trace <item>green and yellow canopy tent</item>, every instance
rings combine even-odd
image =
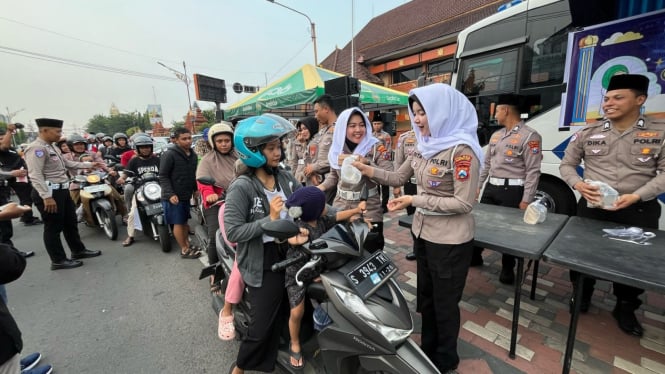
[[[267,112],[278,112],[285,108],[294,108],[301,105],[311,103],[324,94],[324,82],[331,79],[342,77],[343,75],[326,69],[307,64],[301,68],[287,75],[283,78],[262,89],[257,93],[231,105],[225,109],[224,117],[229,118],[251,116]],[[408,95],[402,92],[360,80],[360,89],[359,100],[365,109],[385,109],[408,106]],[[297,112],[303,110],[293,109],[289,112]]]

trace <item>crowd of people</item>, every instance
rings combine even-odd
[[[417,310],[422,316],[422,349],[441,372],[453,372],[458,366],[457,342],[460,325],[459,306],[470,266],[482,266],[482,248],[473,248],[474,222],[471,212],[476,201],[523,209],[534,201],[539,180],[542,148],[541,136],[521,120],[524,98],[511,94],[499,96],[494,115],[502,129],[493,134],[484,153],[477,138],[478,121],[475,108],[463,94],[448,85],[435,84],[410,90],[408,110],[412,128],[400,136],[393,152],[391,137],[383,131],[379,112],[370,117],[360,108],[350,108],[336,114],[330,97],[325,95],[314,102],[314,116],[301,119],[295,125],[271,113],[244,119],[235,126],[224,121],[209,128],[202,142],[192,148],[192,133],[182,127],[174,131],[171,146],[158,158],[153,152],[153,141],[143,133],[130,139],[123,134],[97,136],[98,149],[77,136],[61,138],[62,120],[38,119],[39,138],[27,147],[24,160],[14,157],[6,137],[0,140],[0,151],[5,188],[14,188],[23,205],[35,204],[42,220],[25,213],[25,225],[44,223],[44,244],[55,270],[82,266],[80,259],[102,255],[100,251],[89,250],[80,240],[76,217],[77,189],[67,174],[93,168],[109,171],[102,156],[117,156],[124,167],[135,175],[158,173],[166,222],[171,225],[183,259],[195,259],[205,250],[211,263],[218,261],[215,244],[220,202],[225,199],[223,222],[227,239],[237,244],[236,267],[253,309],[248,338],[243,340],[231,373],[239,374],[246,370],[273,371],[277,355],[280,329],[287,321],[292,335],[289,350],[293,368],[304,367],[298,333],[303,311],[302,289],[293,283],[293,269],[274,273],[270,267],[290,255],[297,246],[319,236],[338,221],[363,216],[372,225],[365,247],[373,252],[384,248],[383,213],[405,209],[413,216],[413,252],[406,256],[417,261]],[[654,198],[665,191],[664,167],[660,152],[665,125],[640,114],[648,89],[648,80],[641,76],[627,75],[611,79],[603,106],[607,118],[572,136],[561,165],[561,174],[582,196],[577,210],[580,215],[603,220],[657,228],[661,207]],[[615,283],[617,306],[613,313],[623,331],[640,337],[644,331],[634,315],[642,290]],[[287,218],[287,208],[301,206],[300,234],[283,244],[263,231],[261,223]],[[209,235],[208,248],[201,248],[189,241],[190,198],[200,197]],[[124,187],[124,197],[112,195],[119,212],[128,221],[127,236],[121,245],[130,246],[136,241],[134,223],[136,200],[129,185]],[[621,194],[612,210],[587,207],[600,199],[598,189],[586,180],[605,181]],[[500,282],[514,284],[515,258],[503,255]],[[11,221],[0,221],[1,243],[26,258],[34,252],[18,252],[11,241]],[[593,281],[584,284],[582,311],[589,310]],[[648,137],[659,147],[634,148],[632,140]],[[354,181],[342,171],[348,160],[361,175]],[[232,326],[231,307],[220,312],[220,322]],[[210,278],[210,292],[221,295],[219,280]],[[72,256],[68,258],[59,238],[63,232]],[[19,192],[29,175],[31,193]],[[121,171],[114,183],[124,186],[127,179]],[[583,179],[575,170],[583,159],[585,163]],[[196,182],[202,176],[214,179],[214,184]],[[614,167],[623,172],[607,173]]]

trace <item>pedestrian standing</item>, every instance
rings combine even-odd
[[[67,175],[67,168],[91,168],[102,167],[104,163],[94,162],[78,162],[65,160],[58,148],[52,145],[61,138],[63,121],[58,119],[40,118],[35,120],[39,129],[38,138],[27,146],[25,157],[29,173],[34,189],[32,197],[42,216],[44,223],[44,245],[51,259],[51,270],[75,268],[83,264],[79,259],[102,255],[100,250],[87,250],[80,238],[76,216],[76,209],[69,193],[69,179]],[[72,259],[67,258],[60,236],[63,233],[71,252]]]
[[[534,199],[539,181],[542,156],[541,148],[542,140],[539,133],[525,124],[521,118],[522,100],[520,96],[512,94],[499,95],[495,113],[496,122],[504,128],[497,131],[491,136],[480,177],[477,192],[479,196],[483,184],[487,181],[480,203],[517,208],[524,210]],[[517,259],[512,255],[502,254],[502,268],[499,279],[502,284],[513,284],[515,279],[514,269]],[[483,248],[474,246],[474,256],[472,260],[472,266],[480,266],[484,263],[481,255]]]
[[[608,227],[616,223],[647,228],[657,229],[661,211],[661,207],[656,197],[665,191],[665,121],[642,115],[642,107],[646,101],[649,89],[649,79],[642,75],[627,74],[612,76],[603,99],[602,108],[605,115],[603,120],[587,126],[571,137],[560,166],[560,172],[565,181],[582,195],[577,206],[577,216],[612,222]],[[633,312],[643,303],[639,297],[645,290],[614,282],[612,291],[618,300],[612,314],[621,330],[631,335],[643,336],[643,329]],[[602,199],[598,186],[588,184],[588,180],[604,182],[617,191],[620,195],[611,208],[596,207]],[[583,313],[588,311],[596,279],[586,276],[584,280],[580,309]],[[571,271],[570,277],[575,288],[579,273]],[[585,172],[581,178],[577,171],[583,159]]]
[[[173,225],[173,234],[181,249],[181,258],[188,259],[194,259],[200,257],[202,251],[199,247],[191,245],[189,241],[189,228],[188,221],[190,217],[190,201],[196,188],[196,170],[198,159],[196,153],[191,149],[192,141],[191,132],[185,128],[179,128],[174,131],[174,145],[161,155],[159,171],[159,182],[162,189],[161,195],[165,218],[167,223]]]
[[[442,373],[455,370],[460,360],[457,351],[457,343],[460,325],[460,313],[458,304],[461,299],[472,255],[472,247],[475,224],[471,211],[474,204],[482,153],[476,133],[478,124],[476,111],[466,96],[446,84],[432,84],[409,91],[409,113],[418,142],[416,151],[395,173],[371,167],[360,162],[352,163],[366,176],[392,186],[402,186],[410,177],[415,176],[418,188],[418,195],[403,195],[388,202],[389,211],[399,210],[411,205],[416,207],[412,229],[416,239],[415,249],[417,257],[417,310],[422,314],[422,350]]]
[[[410,157],[417,148],[417,140],[414,130],[410,130],[403,133],[399,136],[395,151],[394,164],[394,170],[398,170],[406,161],[410,162]],[[417,189],[415,177],[412,177],[405,182],[403,187],[405,195],[417,195]],[[416,260],[416,255],[414,250],[405,255],[405,258],[410,261]],[[402,194],[402,187],[394,187],[393,192],[394,197],[400,197]],[[412,216],[415,212],[416,208],[413,206],[406,207],[407,215]],[[411,233],[414,245],[415,245],[415,236]]]
[[[309,151],[309,143],[316,135],[318,133],[319,127],[318,121],[313,117],[307,117],[298,121],[296,125],[297,132],[297,136],[291,143],[292,160],[290,165],[291,169],[291,172],[298,181],[304,185],[307,185],[307,178],[304,173],[306,165],[312,163]]]
[[[21,206],[28,206],[32,207],[33,203],[31,196],[32,186],[27,177],[27,167],[24,160],[14,147],[11,146],[12,137],[17,128],[15,124],[8,124],[6,132],[0,129],[0,170],[11,173],[12,177],[7,179],[5,184],[15,192]],[[40,219],[34,216],[31,209],[23,215],[20,220],[26,226],[36,225],[43,223]]]

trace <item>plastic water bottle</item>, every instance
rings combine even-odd
[[[357,156],[350,156],[345,158],[342,164],[341,171],[341,177],[343,182],[350,184],[355,185],[359,183],[362,177],[361,172],[355,167],[351,164],[357,160]]]
[[[16,181],[19,183],[26,183],[28,182],[28,178],[27,175],[25,176],[20,176],[16,178]],[[20,169],[21,171],[25,170],[24,167],[21,167]]]
[[[524,222],[528,224],[536,224],[544,222],[546,218],[547,212],[547,206],[543,205],[541,200],[538,199],[528,205],[525,211],[524,216]]]
[[[595,203],[587,202],[587,207],[594,208],[598,208],[609,209],[613,208],[614,203],[618,198],[620,194],[616,190],[606,183],[599,181],[585,180],[585,184],[586,183],[599,187],[599,191],[601,195],[601,203]]]

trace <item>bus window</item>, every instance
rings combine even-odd
[[[521,88],[531,88],[535,86],[541,86],[561,84],[563,80],[568,36],[567,27],[572,23],[567,2],[558,2],[529,11],[527,25],[528,42],[524,46],[521,82]]]
[[[468,96],[489,94],[493,92],[514,92],[516,85],[517,57],[517,49],[469,59],[463,61],[461,68],[462,75],[459,90]]]

